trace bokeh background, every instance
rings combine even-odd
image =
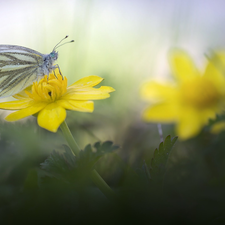
[[[199,67],[203,69],[206,60],[204,55],[212,49],[223,49],[225,45],[225,12],[225,0],[191,0],[187,1],[177,0],[128,0],[116,0],[112,1],[94,0],[32,0],[10,0],[6,1],[0,0],[0,44],[10,44],[24,46],[46,54],[51,52],[54,46],[65,36],[69,35],[68,40],[74,39],[74,43],[66,44],[58,49],[59,55],[58,63],[63,74],[71,84],[80,78],[91,75],[97,75],[105,79],[101,85],[113,86],[116,90],[108,100],[95,101],[95,110],[92,114],[75,112],[68,112],[67,121],[74,136],[81,148],[90,143],[109,140],[121,146],[118,155],[104,156],[98,167],[101,175],[112,185],[116,184],[119,173],[116,168],[119,162],[115,160],[119,155],[123,161],[135,166],[139,165],[140,161],[152,154],[160,141],[156,124],[145,124],[141,119],[141,112],[147,104],[139,98],[139,90],[142,83],[150,79],[167,79],[171,73],[167,59],[167,52],[174,47],[179,47],[188,51],[193,57]],[[2,185],[0,189],[0,196],[11,196],[23,183],[30,168],[38,167],[50,153],[54,149],[62,151],[61,145],[66,143],[60,132],[54,134],[44,130],[36,125],[36,119],[31,117],[15,123],[7,123],[3,119],[7,112],[1,110],[0,137],[0,181]],[[183,146],[179,141],[174,152],[174,162],[180,162],[184,159],[190,159],[196,152],[193,144]],[[163,125],[163,136],[175,135],[172,125]],[[190,177],[201,168],[197,168],[198,161],[192,161],[192,168]],[[199,177],[197,173],[195,177],[197,182]]]
[[[113,123],[109,126],[104,127],[108,130],[98,134],[100,139],[114,139],[118,132],[113,125],[119,126],[120,130],[137,121],[139,122],[140,114],[144,106],[138,94],[140,86],[145,80],[153,78],[164,79],[168,77],[170,73],[167,57],[168,50],[174,47],[180,47],[186,50],[192,55],[199,66],[203,68],[205,60],[204,54],[213,49],[223,48],[225,43],[225,28],[224,24],[225,18],[224,7],[225,3],[221,0],[212,1],[208,0],[195,0],[185,1],[173,0],[165,1],[161,0],[155,1],[134,0],[128,1],[79,0],[33,1],[1,1],[1,17],[0,22],[1,32],[0,43],[25,46],[43,53],[50,53],[54,47],[65,35],[69,35],[68,40],[74,39],[75,43],[64,45],[58,49],[59,53],[58,63],[64,76],[67,76],[70,84],[83,77],[94,74],[105,78],[104,85],[109,85],[117,89],[109,100],[96,102],[95,113],[84,116],[79,113],[72,113],[78,117],[85,117],[85,120],[103,124],[104,120],[98,121],[97,113],[104,118],[108,116]]]
[[[183,1],[176,0],[126,1],[81,0],[31,1],[1,1],[0,25],[1,29],[0,43],[25,46],[46,54],[51,52],[53,48],[65,35],[69,35],[68,40],[75,39],[74,43],[68,44],[59,48],[59,58],[57,62],[64,76],[68,77],[69,85],[78,79],[93,74],[106,78],[102,84],[114,87],[116,90],[108,100],[95,101],[95,110],[93,114],[74,112],[68,112],[67,120],[76,137],[82,149],[87,143],[93,143],[98,140],[102,141],[111,140],[121,145],[131,141],[128,145],[133,146],[132,140],[141,141],[144,134],[148,131],[150,146],[156,147],[160,140],[156,125],[146,125],[141,120],[141,113],[146,104],[139,98],[139,90],[142,83],[149,79],[168,79],[170,71],[167,59],[167,52],[174,47],[180,47],[186,50],[192,55],[199,67],[203,69],[205,62],[205,54],[212,49],[222,49],[225,44],[225,25],[224,1],[197,0]],[[19,127],[23,128],[26,124],[27,118],[10,126],[3,122],[2,129],[6,126]],[[164,126],[164,136],[173,133],[169,126]],[[35,118],[28,119],[36,128]],[[6,112],[1,111],[1,117],[4,118]],[[48,142],[46,138],[43,142]]]

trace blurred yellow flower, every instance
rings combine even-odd
[[[96,76],[90,76],[83,78],[79,80],[67,88],[67,77],[62,78],[62,77],[57,70],[55,76],[53,72],[48,78],[47,75],[42,79],[38,82],[33,83],[33,86],[28,88],[12,97],[18,99],[14,101],[4,102],[0,103],[0,108],[10,110],[19,110],[8,115],[4,120],[11,121],[15,121],[37,113],[37,121],[40,127],[42,127],[52,132],[56,132],[61,123],[65,120],[66,116],[66,109],[71,110],[85,112],[93,112],[94,108],[94,104],[91,100],[104,99],[110,97],[109,93],[114,91],[113,87],[103,86],[99,88],[92,88],[101,82],[103,78]]]
[[[217,134],[225,130],[225,121],[220,121],[218,122],[213,125],[212,126],[210,131],[214,134]]]
[[[153,104],[143,111],[143,119],[148,122],[170,123],[176,122],[176,129],[178,134],[181,139],[186,139],[194,136],[198,134],[203,126],[207,124],[209,118],[215,118],[216,114],[221,113],[225,108],[225,80],[221,68],[217,67],[215,61],[209,61],[204,72],[203,73],[199,72],[194,63],[188,54],[181,50],[175,50],[171,52],[170,58],[170,64],[175,81],[162,84],[154,81],[146,82],[141,89],[141,94],[144,99]]]

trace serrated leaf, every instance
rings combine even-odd
[[[78,162],[80,166],[86,167],[89,168],[93,168],[94,164],[104,155],[112,152],[119,148],[119,147],[112,144],[114,143],[110,141],[106,141],[101,144],[100,142],[96,142],[92,149],[91,145],[87,145],[84,149],[85,150],[80,151],[79,158]]]
[[[156,148],[154,152],[154,155],[151,161],[150,169],[150,173],[153,180],[157,180],[159,181],[163,180],[163,176],[164,176],[166,170],[166,166],[168,159],[169,154],[171,151],[178,137],[175,137],[171,139],[171,137],[172,136],[168,135],[165,140],[164,142],[161,142],[158,149]]]
[[[53,151],[50,155],[44,162],[40,164],[42,169],[48,172],[52,175],[58,178],[63,176],[64,174],[73,169],[76,167],[76,158],[71,151],[66,145],[64,145],[64,149],[65,149],[64,153],[60,153],[54,150]]]
[[[172,136],[168,135],[165,140],[165,141],[160,143],[159,146],[159,148],[156,148],[153,154],[151,161],[148,160],[146,163],[145,160],[142,166],[142,172],[145,176],[145,180],[146,179],[152,183],[157,184],[162,184],[163,179],[166,171],[166,166],[168,159],[168,157],[178,137],[175,137],[171,139],[171,137]],[[140,175],[140,170],[139,173]]]
[[[54,150],[51,154],[44,162],[40,164],[42,169],[48,172],[50,176],[54,176],[52,177],[67,179],[74,178],[74,176],[78,176],[80,177],[84,176],[93,169],[93,167],[99,158],[106,154],[111,152],[117,149],[118,147],[119,146],[114,146],[112,142],[108,141],[101,144],[100,142],[95,143],[93,147],[89,144],[82,150],[80,151],[79,156],[75,156],[70,149],[70,148],[65,145],[64,147],[65,151],[62,153],[60,153]]]

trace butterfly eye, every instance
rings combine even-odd
[[[51,58],[54,58],[55,57],[55,53],[53,52],[50,53]]]

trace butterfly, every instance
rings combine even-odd
[[[23,90],[34,82],[37,81],[45,75],[47,75],[60,66],[54,64],[58,57],[58,53],[55,49],[67,43],[74,42],[74,40],[67,42],[63,44],[59,45],[62,41],[68,37],[66,36],[55,46],[50,54],[43,54],[39,52],[25,47],[13,45],[0,45],[0,98],[7,97],[11,96],[18,93]]]

